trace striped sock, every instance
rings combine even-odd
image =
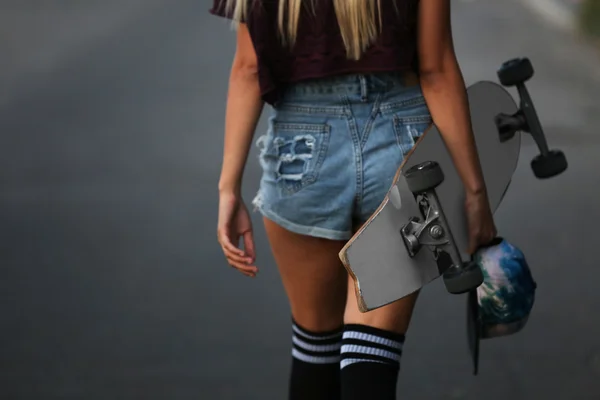
[[[293,321],[293,333],[292,364],[289,389],[289,400],[340,400],[340,371],[339,367],[342,329],[329,332],[310,332]]]
[[[363,400],[367,398],[382,400],[396,400],[396,389],[401,357],[405,336],[398,334],[363,325],[345,325],[342,342],[341,355],[341,391],[343,400]]]

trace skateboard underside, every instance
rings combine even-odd
[[[415,197],[406,184],[404,172],[413,166],[428,161],[438,162],[443,171],[445,179],[442,184],[435,189],[450,229],[463,261],[468,261],[470,256],[466,252],[468,241],[468,234],[464,209],[465,194],[463,185],[445,145],[436,127],[432,126],[419,140],[398,170],[394,184],[379,208],[359,230],[340,252],[340,258],[354,281],[360,310],[366,312],[393,302],[415,292],[441,275],[433,253],[426,248],[422,248],[414,257],[410,256],[399,231],[414,217],[422,217]],[[512,96],[501,86],[492,82],[478,82],[467,89],[473,128],[492,211],[497,209],[506,192],[518,163],[521,141],[519,133],[506,142],[501,143],[494,117],[501,113],[514,114],[519,109]]]

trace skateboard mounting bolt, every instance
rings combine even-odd
[[[430,234],[433,239],[439,239],[443,237],[444,236],[444,232],[443,228],[439,225],[435,225],[430,228]]]

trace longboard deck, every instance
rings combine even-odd
[[[421,217],[415,198],[408,188],[403,173],[414,165],[427,161],[436,161],[441,167],[446,178],[436,191],[454,238],[464,261],[470,258],[466,251],[468,244],[468,233],[464,209],[465,194],[463,185],[441,136],[433,124],[420,138],[399,168],[391,188],[378,209],[361,227],[339,253],[340,259],[353,279],[360,311],[365,312],[381,307],[413,293],[440,276],[437,264],[431,252],[425,247],[412,259],[407,252],[399,231],[411,217]],[[492,212],[497,209],[505,194],[518,163],[522,136],[518,132],[511,140],[501,143],[494,118],[500,113],[513,114],[518,110],[516,102],[507,90],[496,83],[484,81],[472,85],[467,90],[474,133]]]

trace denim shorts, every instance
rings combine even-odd
[[[348,240],[353,235],[354,229],[364,223],[380,205],[389,191],[398,168],[419,137],[431,125],[432,120],[419,85],[405,85],[401,74],[378,73],[367,75],[347,75],[298,83],[287,88],[280,101],[274,105],[266,134],[258,138],[259,156],[263,172],[258,193],[252,204],[262,215],[288,230],[300,234],[335,240]]]

